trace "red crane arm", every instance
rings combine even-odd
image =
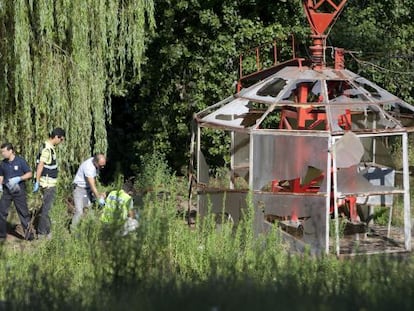
[[[325,68],[325,56],[324,56],[326,45],[326,37],[325,32],[343,8],[347,0],[303,0],[304,9],[312,31],[313,46],[310,47],[311,53],[311,57],[314,69],[319,70]],[[343,63],[342,65],[338,65],[338,69],[343,67]]]
[[[313,34],[318,35],[323,35],[325,31],[340,12],[344,6],[347,0],[310,0],[304,0],[303,3],[307,17],[311,27]],[[323,10],[329,11],[325,13]]]

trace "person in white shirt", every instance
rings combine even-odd
[[[73,182],[74,191],[73,192],[74,203],[75,209],[71,225],[71,231],[75,228],[81,219],[84,211],[84,208],[90,206],[93,201],[97,200],[102,207],[105,203],[105,193],[99,193],[96,184],[96,179],[99,174],[99,171],[105,167],[106,163],[106,158],[104,154],[99,153],[81,163],[75,176]]]

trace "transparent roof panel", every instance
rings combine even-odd
[[[305,102],[312,103],[319,102],[321,97],[322,92],[321,85],[322,80],[297,80],[296,82],[291,84],[290,86],[283,94],[282,101],[290,101],[296,103],[307,103]],[[306,89],[306,92],[303,92],[304,89]]]
[[[366,79],[361,77],[354,79],[355,84],[367,91],[367,93],[371,96],[376,100],[381,101],[401,101],[397,97]]]
[[[329,102],[338,103],[362,102],[370,102],[366,95],[366,92],[362,89],[355,87],[347,81],[343,80],[328,80],[326,84],[328,92],[328,98]]]
[[[286,86],[287,82],[286,80],[278,77],[278,78],[273,79],[260,88],[256,93],[259,96],[266,96],[277,97],[277,96],[281,91]]]
[[[201,121],[219,126],[227,127],[240,128],[246,128],[254,125],[257,119],[261,117],[265,111],[265,109],[261,108],[261,104],[256,104],[246,99],[236,98],[236,99],[221,107],[215,111],[202,118]]]
[[[357,107],[345,104],[343,105],[336,105],[328,108],[328,113],[329,121],[332,131],[354,130],[356,131],[363,130],[392,129],[401,126],[401,123],[391,115],[387,113],[376,104],[358,105]]]
[[[237,96],[269,104],[271,104],[277,101],[279,95],[284,88],[285,88],[289,81],[279,77],[272,77],[274,78],[269,78],[259,82],[252,86],[245,89],[241,90]]]
[[[222,101],[222,107],[213,106],[216,111],[212,111],[209,115],[199,114],[203,116],[202,121],[213,123],[214,125],[234,127],[244,129],[252,127],[265,129],[298,130],[326,130],[330,131],[361,130],[393,129],[403,126],[409,127],[409,131],[414,131],[414,107],[388,92],[377,85],[358,75],[347,70],[335,70],[329,69],[317,71],[304,67],[285,67],[274,74],[241,91],[226,102]]]

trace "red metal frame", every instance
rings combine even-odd
[[[312,30],[314,35],[322,35],[342,9],[347,1],[348,0],[335,1],[339,4],[332,0],[304,0],[304,6],[306,14]],[[330,12],[320,12],[321,7],[325,5],[325,8],[327,3],[333,10]]]
[[[314,70],[321,70],[325,68],[325,59],[324,55],[326,46],[326,36],[325,32],[334,21],[343,8],[347,0],[303,0],[304,9],[312,31],[313,46],[310,47],[312,54],[312,65]],[[298,84],[295,93],[295,103],[303,104],[302,107],[282,108],[279,129],[293,130],[289,119],[296,120],[297,129],[302,130],[311,130],[323,123],[326,130],[328,130],[329,124],[327,121],[327,116],[325,110],[319,110],[308,102],[308,98],[311,86],[306,83]],[[278,192],[309,193],[315,193],[319,191],[319,184],[325,177],[323,172],[309,181],[304,182],[299,178],[281,181],[277,180],[272,180],[272,192]],[[356,222],[358,218],[356,200],[356,196],[349,196],[344,199],[341,205],[348,208],[351,221]],[[337,124],[346,130],[351,130],[351,112],[347,109],[344,114],[339,116]],[[335,49],[335,69],[340,70],[344,69],[344,49]],[[257,72],[251,75],[257,75],[260,70],[259,49],[256,47],[256,52]],[[240,67],[240,79],[238,85],[237,91],[241,91],[243,74],[241,64]],[[293,209],[291,220],[298,220],[294,209]],[[276,45],[274,45],[274,52],[275,63],[276,65],[277,55]],[[321,95],[317,102],[325,101]],[[332,202],[330,212],[333,212],[334,203]],[[240,54],[240,65],[242,61],[242,57]],[[329,10],[329,12],[323,12],[323,10]],[[294,44],[292,44],[292,49],[294,49]]]
[[[325,32],[343,8],[347,1],[348,0],[303,0],[304,9],[312,31],[313,46],[310,47],[312,53],[311,57],[314,69],[319,70],[325,68],[324,54],[326,37]],[[243,54],[239,54],[239,80],[237,84],[236,92],[240,92],[243,87],[243,79],[249,76],[260,75],[262,71],[260,60],[260,49],[264,46],[259,46],[254,49],[256,60],[256,72],[244,75],[243,68]],[[344,69],[344,49],[335,49],[335,69]],[[273,41],[273,62],[275,67],[279,64],[276,41]],[[291,38],[292,60],[296,60],[295,39],[292,33],[290,37]],[[331,8],[330,12],[321,12],[321,10],[328,7]],[[251,50],[246,52],[248,53],[252,51]]]
[[[256,71],[245,75],[243,71],[243,58],[244,54],[239,54],[239,78],[236,89],[236,92],[240,92],[243,87],[243,80],[247,77],[251,77],[256,75],[259,76],[259,75],[264,76],[263,71],[264,71],[261,65],[260,54],[261,49],[264,48],[268,44],[264,44],[255,48],[254,49],[256,63]],[[296,58],[295,43],[295,39],[293,34],[290,35],[291,40],[291,44],[292,58],[287,61],[282,61],[278,59],[277,43],[275,39],[272,43],[267,43],[272,45],[273,53],[273,66],[274,68],[280,64],[284,62],[298,61],[300,67],[302,59]],[[246,54],[250,54],[253,50],[246,51]],[[273,68],[268,68],[271,69]]]
[[[331,0],[304,0],[303,3],[306,15],[308,20],[311,27],[312,32],[313,46],[310,47],[312,54],[312,58],[314,65],[314,69],[319,70],[323,69],[325,66],[324,56],[324,52],[326,45],[326,37],[325,32],[340,12],[348,0],[335,1]],[[322,8],[325,8],[329,6],[332,10],[329,12],[321,12]]]
[[[311,130],[317,127],[319,124],[323,123],[325,124],[325,128],[327,131],[329,125],[327,121],[326,112],[323,110],[320,111],[308,103],[308,98],[310,85],[306,83],[302,83],[304,84],[299,84],[295,93],[295,102],[301,104],[305,105],[302,107],[296,107],[295,110],[284,108],[281,113],[281,120],[279,124],[279,129],[285,129],[292,130],[292,127],[288,119],[294,119],[297,123],[297,129],[302,130],[306,129]],[[351,130],[351,112],[347,108],[345,114],[339,116],[338,123],[339,126],[346,130]],[[324,101],[321,96],[318,100],[320,102]]]

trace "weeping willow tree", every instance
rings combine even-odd
[[[154,28],[153,9],[153,0],[0,0],[0,141],[11,141],[19,152],[34,164],[34,159],[40,145],[52,128],[59,126],[67,130],[66,142],[59,147],[61,162],[68,172],[92,152],[105,152],[107,148],[106,124],[111,118],[110,96],[123,94],[127,83],[139,81],[144,49],[144,39],[147,32]]]

